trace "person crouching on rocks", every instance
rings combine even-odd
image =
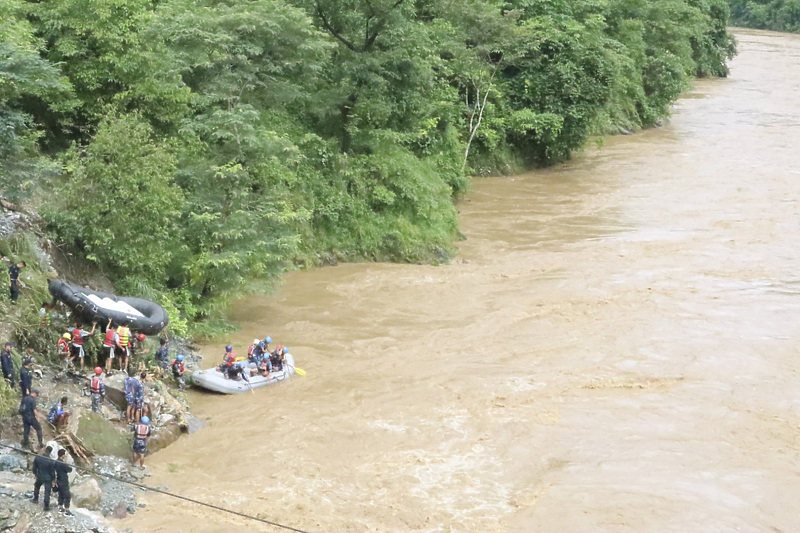
[[[56,427],[56,432],[60,433],[61,429],[68,423],[70,413],[66,409],[68,401],[68,397],[64,395],[61,400],[53,405],[48,414],[48,421]]]
[[[183,375],[185,371],[184,360],[184,355],[177,355],[176,359],[170,364],[173,376],[179,386],[179,388],[182,392],[185,388],[185,381]]]
[[[132,465],[135,466],[138,461],[141,468],[144,468],[144,456],[147,451],[147,440],[151,434],[151,430],[149,426],[150,419],[146,416],[143,416],[138,424],[133,424],[134,437],[133,446]]]

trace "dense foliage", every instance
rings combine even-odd
[[[792,32],[800,32],[800,0],[728,0],[731,11],[731,22],[734,24],[753,28]]]
[[[734,47],[725,29],[729,13],[725,0],[263,0],[0,0],[0,185],[8,196],[30,196],[36,185],[49,193],[38,200],[55,239],[96,262],[125,292],[154,297],[190,321],[206,322],[229,296],[255,280],[269,280],[292,264],[311,264],[330,258],[437,262],[448,256],[458,235],[454,198],[465,190],[470,173],[502,172],[563,161],[594,135],[657,125],[694,76],[723,75]]]

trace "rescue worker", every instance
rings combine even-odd
[[[119,326],[117,330],[117,333],[119,337],[119,341],[117,345],[117,352],[119,356],[120,370],[127,370],[129,361],[130,353],[129,345],[131,333],[128,325],[130,324],[127,322]]]
[[[32,376],[30,372],[30,365],[32,364],[32,360],[29,358],[25,358],[23,361],[23,366],[20,370],[20,385],[23,397],[24,397],[30,394],[32,386]]]
[[[134,416],[137,423],[143,414],[143,410],[145,395],[145,390],[144,383],[147,379],[147,373],[144,371],[140,373],[139,379],[134,382],[133,392],[134,400]]]
[[[272,363],[270,357],[262,356],[258,367],[259,369],[259,375],[265,377],[269,377],[269,375],[273,369]]]
[[[48,414],[48,421],[55,426],[56,432],[60,432],[61,428],[68,423],[70,413],[66,409],[69,397],[65,396],[53,405]]]
[[[10,289],[10,298],[13,304],[18,300],[19,294],[19,277],[21,269],[26,267],[25,261],[22,261],[9,267]]]
[[[51,306],[49,302],[43,302],[41,307],[39,311],[40,321],[40,327],[50,327],[50,310]]]
[[[38,411],[36,407],[36,401],[39,394],[37,390],[32,390],[29,394],[23,397],[18,411],[22,417],[23,425],[23,434],[22,447],[29,447],[29,441],[30,429],[32,428],[36,431],[39,447],[43,447],[43,440],[42,429],[38,419]]]
[[[105,372],[108,377],[111,373],[111,369],[116,349],[120,339],[116,329],[114,327],[112,320],[109,318],[103,343],[103,350],[105,351],[107,356],[105,364]]]
[[[127,407],[126,408],[126,420],[129,422],[133,422],[133,418],[136,410],[136,404],[134,394],[135,385],[137,380],[134,376],[127,376],[124,380],[124,390]]]
[[[134,436],[133,446],[132,465],[135,466],[137,461],[138,461],[141,468],[144,468],[143,462],[147,449],[147,439],[151,434],[151,430],[149,426],[149,417],[143,416],[140,423],[134,424],[133,428]]]
[[[92,329],[90,332],[86,332],[80,325],[76,325],[72,333],[72,348],[73,358],[80,358],[80,369],[83,370],[84,366],[84,358],[85,354],[83,346],[85,338],[94,334],[96,326],[96,322],[92,322]]]
[[[73,365],[72,364],[74,358],[71,355],[70,346],[70,342],[72,337],[69,332],[65,332],[59,339],[57,346],[57,352],[58,356],[64,360],[64,368],[66,369]]]
[[[169,367],[169,351],[166,338],[161,338],[159,342],[160,346],[155,355],[156,360],[159,367],[165,370]]]
[[[272,363],[272,370],[279,371],[283,369],[283,365],[285,361],[285,355],[288,354],[288,347],[284,346],[280,346],[271,354],[270,359]]]
[[[101,367],[95,367],[94,372],[95,375],[89,380],[89,384],[91,399],[91,408],[93,412],[99,413],[101,412],[101,408],[105,394],[105,387],[101,375],[103,371]]]
[[[249,361],[254,361],[254,352],[256,348],[257,348],[261,341],[258,339],[254,339],[253,343],[251,345],[248,349],[247,356]]]
[[[36,478],[34,486],[34,494],[31,502],[38,505],[40,489],[44,485],[44,511],[50,511],[50,499],[53,483],[55,476],[55,463],[51,457],[52,450],[52,446],[47,446],[42,454],[36,456],[33,463],[32,471]]]
[[[172,372],[173,376],[177,382],[181,391],[185,390],[185,382],[183,376],[185,369],[184,362],[184,355],[178,355],[174,361],[170,365]]]
[[[71,500],[71,496],[69,480],[69,473],[72,472],[72,467],[65,462],[66,451],[65,447],[58,450],[58,459],[54,464],[55,476],[58,493],[58,502],[59,512],[69,516],[74,516],[70,509]]]
[[[3,349],[0,353],[0,365],[2,368],[3,377],[9,384],[13,388],[15,384],[15,379],[13,361],[11,356],[11,352],[13,345],[11,342],[6,342]]]
[[[242,361],[233,365],[228,369],[227,374],[229,379],[237,380],[241,377],[245,381],[249,382],[249,373],[245,369],[245,365]]]

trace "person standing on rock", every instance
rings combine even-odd
[[[39,447],[43,447],[43,440],[42,429],[38,419],[38,411],[36,407],[36,400],[38,397],[38,390],[32,390],[29,394],[23,397],[18,411],[22,417],[23,425],[23,434],[22,447],[29,447],[29,441],[30,429],[32,428],[36,431]]]
[[[127,406],[125,416],[126,420],[132,423],[134,414],[136,409],[135,404],[134,391],[136,378],[132,376],[126,376],[123,383],[125,398]]]
[[[106,331],[103,343],[103,350],[107,352],[107,356],[105,364],[106,377],[111,374],[112,363],[115,355],[115,352],[120,341],[119,335],[112,322],[112,319],[109,319],[107,324]]]
[[[10,300],[15,304],[18,299],[19,295],[19,277],[21,269],[26,267],[25,261],[22,261],[9,267],[10,289]]]
[[[151,434],[151,430],[149,426],[150,418],[144,415],[141,419],[140,423],[133,425],[134,436],[132,462],[132,465],[135,466],[138,460],[140,467],[144,468],[144,456],[147,451],[147,439]]]
[[[156,360],[159,366],[162,370],[166,370],[169,366],[169,350],[166,338],[160,338],[160,346],[155,355]]]
[[[32,471],[36,478],[34,486],[34,494],[31,502],[38,505],[40,489],[44,485],[44,511],[50,511],[50,499],[53,481],[55,477],[55,463],[51,457],[52,450],[52,446],[47,446],[42,454],[39,455],[34,459]]]
[[[118,341],[118,348],[117,352],[119,357],[120,366],[120,370],[124,370],[127,371],[130,353],[129,347],[130,337],[131,333],[127,323],[124,323],[118,327],[117,332],[119,338]]]
[[[101,408],[104,396],[105,396],[105,387],[101,375],[103,371],[99,366],[94,369],[94,376],[89,380],[89,384],[91,399],[91,408],[93,412],[100,413]]]
[[[80,359],[80,369],[83,370],[84,366],[84,358],[85,354],[83,346],[85,338],[94,334],[96,327],[96,322],[93,322],[91,332],[86,332],[79,324],[75,327],[72,333],[72,338],[73,356]]]
[[[23,366],[20,370],[20,385],[23,398],[31,393],[32,383],[32,376],[30,372],[30,365],[32,364],[32,360],[26,357],[23,361]]]
[[[57,345],[57,353],[60,359],[63,359],[64,370],[68,370],[72,366],[73,358],[71,357],[70,348],[71,334],[65,331],[59,339]]]
[[[11,342],[5,342],[4,348],[0,354],[0,366],[2,366],[2,371],[4,379],[8,382],[11,387],[13,388],[15,384],[15,380],[13,362],[11,356],[11,352],[13,345]]]
[[[71,499],[71,495],[69,481],[69,473],[72,472],[72,467],[65,463],[66,449],[62,448],[58,452],[58,459],[55,463],[55,476],[59,494],[58,499],[59,512],[69,516],[74,516],[70,509]]]

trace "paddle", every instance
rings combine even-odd
[[[297,373],[302,376],[305,376],[307,372],[304,370],[298,367],[291,365],[290,366],[287,362],[287,366],[294,368]]]

